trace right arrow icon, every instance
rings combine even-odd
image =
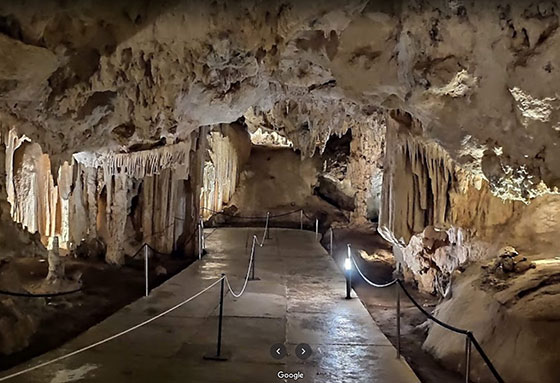
[[[312,349],[309,345],[305,343],[302,343],[297,345],[295,350],[296,352],[296,356],[300,359],[304,360],[310,357],[312,353]]]

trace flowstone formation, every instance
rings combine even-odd
[[[79,152],[74,154],[70,163],[64,162],[57,172],[56,184],[51,173],[50,157],[42,152],[41,147],[25,136],[18,136],[13,128],[8,135],[8,144],[6,148],[6,163],[7,199],[11,206],[11,218],[32,233],[38,233],[44,246],[51,247],[54,239],[58,240],[66,253],[80,253],[79,247],[85,243],[91,248],[96,241],[102,241],[108,263],[123,265],[126,253],[131,254],[132,248],[126,247],[143,240],[163,252],[171,252],[181,236],[194,230],[192,223],[198,220],[198,199],[193,199],[191,195],[197,191],[194,179],[200,179],[200,174],[191,174],[191,167],[196,170],[201,150],[197,151],[198,137],[195,133],[187,140],[176,144],[144,148],[131,153],[107,153]]]

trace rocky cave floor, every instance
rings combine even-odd
[[[119,268],[106,264],[103,260],[72,258],[65,259],[66,275],[80,274],[84,286],[80,292],[61,296],[45,298],[31,298],[0,295],[0,301],[12,300],[17,306],[34,324],[36,331],[28,328],[21,331],[33,332],[28,345],[23,350],[0,357],[0,370],[4,370],[44,353],[63,344],[120,309],[144,295],[144,259],[140,256],[127,262],[125,266]],[[48,264],[44,258],[17,257],[0,266],[0,290],[23,292],[22,286],[31,286],[41,283],[47,274]],[[156,255],[150,267],[150,287],[154,288],[191,264],[194,259],[171,255]],[[156,274],[156,268],[163,271],[162,267],[166,270],[166,274]]]
[[[422,349],[422,345],[427,335],[427,328],[421,325],[427,320],[424,315],[408,301],[407,297],[401,294],[401,353],[423,383],[459,383],[464,382],[464,377],[457,372],[448,370],[431,355]],[[394,269],[391,252],[391,245],[382,238],[373,227],[362,227],[360,228],[340,228],[334,230],[333,239],[333,256],[339,265],[342,265],[348,243],[359,253],[364,261],[360,266],[362,271],[370,280],[380,283],[385,283],[393,279]],[[396,293],[394,287],[382,289],[377,289],[364,282],[358,277],[353,280],[353,288],[368,310],[373,319],[394,346],[397,344],[396,315]],[[432,312],[439,300],[437,297],[421,293],[412,286],[409,290],[417,301],[428,311]],[[328,251],[329,241],[329,233],[323,236],[322,243]]]

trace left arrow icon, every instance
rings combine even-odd
[[[286,347],[282,344],[278,343],[273,345],[272,346],[270,350],[271,356],[275,359],[279,360],[283,358],[287,355]]]

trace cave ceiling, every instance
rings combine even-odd
[[[323,148],[330,134],[342,134],[357,124],[372,124],[383,111],[396,109],[410,116],[422,127],[410,133],[438,143],[464,168],[489,180],[494,192],[510,199],[525,199],[560,186],[560,106],[556,84],[560,83],[558,13],[555,2],[503,1],[365,1],[359,0],[319,1],[41,1],[1,2],[0,12],[0,122],[5,129],[14,128],[40,144],[56,163],[81,150],[127,152],[140,145],[172,144],[184,140],[201,126],[232,122],[244,117],[248,125],[266,127],[283,132],[305,156]]]

